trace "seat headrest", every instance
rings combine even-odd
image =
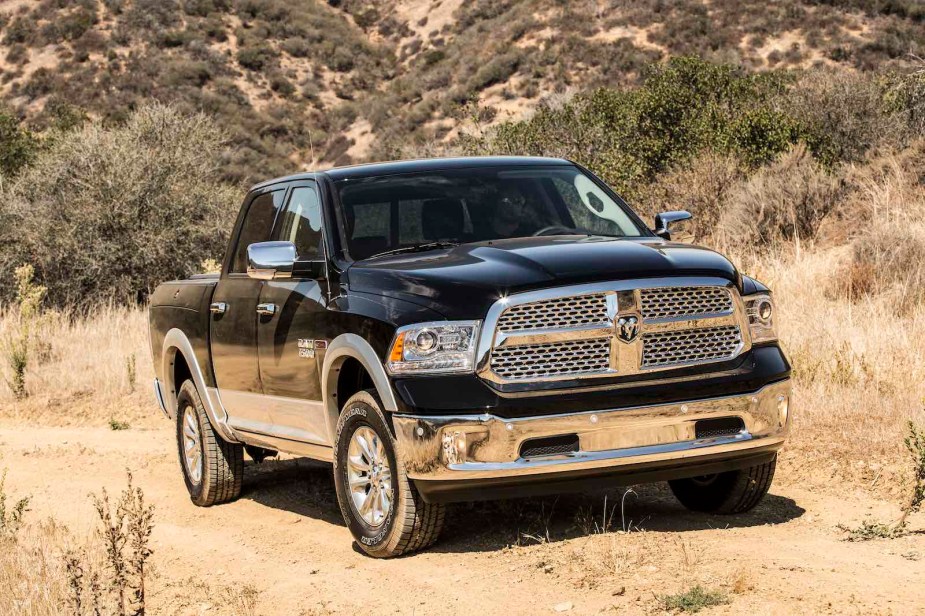
[[[422,232],[425,240],[432,241],[461,238],[464,232],[465,222],[464,206],[461,200],[448,198],[426,200],[422,205]]]

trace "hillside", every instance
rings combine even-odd
[[[542,99],[591,87],[637,84],[647,64],[675,55],[694,55],[758,70],[833,65],[860,71],[898,67],[925,50],[925,8],[913,0],[744,1],[732,3],[601,0],[577,3],[552,0],[462,2],[458,0],[308,0],[8,0],[0,4],[0,98],[33,127],[69,126],[87,117],[119,122],[143,102],[153,99],[214,115],[233,143],[223,167],[226,178],[239,182],[303,168],[391,157],[409,146],[450,140],[467,121],[487,125],[527,114]]]

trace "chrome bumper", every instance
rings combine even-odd
[[[487,414],[472,416],[437,416],[393,415],[398,447],[409,477],[414,480],[441,481],[506,478],[573,471],[627,467],[640,464],[689,460],[694,465],[699,457],[714,457],[718,454],[746,455],[752,450],[774,450],[784,443],[790,427],[791,383],[787,380],[766,386],[757,393],[663,405],[546,416],[506,419]],[[572,453],[526,458],[520,456],[521,446],[528,440],[577,433],[580,449]],[[698,420],[739,416],[745,428],[735,435],[696,439],[695,425]]]

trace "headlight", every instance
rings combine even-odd
[[[399,328],[391,345],[387,363],[388,371],[394,374],[470,372],[474,369],[477,341],[480,321],[444,321],[416,324]]]
[[[744,297],[751,338],[753,344],[768,342],[776,340],[777,336],[774,324],[774,307],[770,294],[763,293]]]

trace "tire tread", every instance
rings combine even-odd
[[[400,503],[404,504],[402,511],[396,511],[393,529],[388,539],[375,548],[359,544],[368,555],[381,558],[395,557],[421,550],[431,546],[437,541],[444,525],[446,508],[443,504],[425,502],[411,480],[408,479],[405,469],[396,453],[397,468],[395,473],[400,491],[405,491],[407,495],[406,499],[398,498],[394,499],[395,507]],[[366,390],[356,394],[344,404],[343,409],[349,409],[353,403],[361,401],[374,409],[384,425],[389,426],[381,410],[382,406],[374,390]],[[343,427],[344,415],[342,410],[341,418],[338,422],[338,440]]]
[[[684,506],[694,511],[722,514],[739,514],[749,511],[759,504],[769,490],[774,478],[777,458],[776,456],[768,462],[742,469],[720,474],[715,483],[704,486],[699,486],[689,479],[669,480],[669,485],[673,493]]]
[[[203,445],[203,493],[193,499],[196,504],[202,506],[211,506],[225,503],[235,500],[241,493],[244,471],[244,449],[242,445],[225,441],[213,428],[194,384],[189,380],[184,382],[180,389],[181,397],[188,397],[193,404],[199,421],[200,435]],[[182,421],[183,408],[181,404],[177,414],[177,422]],[[181,451],[180,468],[186,473]]]

